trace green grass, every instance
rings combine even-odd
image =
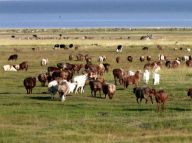
[[[123,30],[103,30],[99,29],[85,30],[66,30],[67,36],[72,37],[87,35],[91,35],[95,38],[83,40],[78,39],[58,40],[21,40],[11,39],[8,35],[13,34],[8,30],[0,30],[0,38],[1,43],[0,48],[0,65],[19,63],[25,60],[29,61],[29,71],[7,72],[0,71],[0,142],[5,143],[27,143],[37,143],[48,142],[53,143],[64,142],[77,143],[75,142],[100,143],[133,143],[131,142],[154,143],[158,142],[167,143],[190,143],[192,139],[192,102],[187,95],[187,89],[191,87],[192,75],[192,69],[186,67],[184,61],[178,69],[167,69],[163,67],[160,73],[161,77],[160,85],[155,86],[156,89],[164,89],[168,94],[168,100],[166,104],[166,110],[158,113],[156,110],[156,103],[152,104],[151,103],[145,104],[143,100],[141,105],[137,105],[135,97],[132,92],[133,85],[124,90],[122,86],[118,85],[116,94],[112,100],[100,98],[92,98],[90,95],[89,85],[86,85],[84,95],[77,95],[73,94],[69,95],[64,103],[60,102],[58,98],[51,100],[50,95],[43,93],[47,91],[47,87],[41,87],[39,81],[33,91],[33,95],[27,95],[23,85],[24,78],[31,76],[37,76],[41,73],[46,72],[47,67],[40,67],[40,59],[46,56],[49,60],[49,66],[54,66],[59,62],[68,62],[68,55],[72,53],[74,56],[78,53],[88,53],[92,58],[94,63],[97,63],[96,59],[100,55],[107,55],[107,60],[111,65],[109,73],[104,75],[105,79],[109,82],[113,83],[113,76],[111,72],[113,68],[123,68],[126,70],[134,70],[143,69],[144,63],[139,62],[139,55],[151,55],[153,60],[157,60],[158,53],[162,53],[173,59],[178,56],[191,54],[185,51],[175,51],[172,49],[179,45],[174,45],[175,41],[182,43],[184,48],[192,46],[191,43],[192,34],[190,30],[171,31],[165,30],[149,30],[156,37],[165,37],[166,41],[158,38],[150,41],[141,41],[137,39],[148,30],[137,30],[133,31]],[[79,46],[79,50],[64,50],[56,51],[52,50],[52,44],[57,42],[62,43],[74,43]],[[17,62],[7,62],[9,55],[15,53],[13,48],[17,48],[21,51],[18,52],[19,58]],[[119,54],[115,53],[116,45],[120,43],[125,45],[123,52]],[[40,35],[56,35],[61,31],[49,30],[45,32],[40,31]],[[128,63],[126,59],[127,55],[132,55],[134,59],[134,63]],[[133,37],[133,39],[112,39],[123,35]],[[156,46],[160,41],[163,46],[163,51],[157,50]],[[115,63],[115,56],[121,56],[120,64]],[[34,52],[30,49],[36,45],[41,49]],[[149,51],[143,51],[141,47],[149,45]],[[150,79],[149,87],[155,87],[152,84],[152,79]],[[20,33],[21,36],[29,35],[29,33]],[[73,60],[72,63],[82,63]],[[140,86],[144,85],[141,80]],[[103,34],[106,39],[102,39]],[[94,44],[100,44],[96,47]]]

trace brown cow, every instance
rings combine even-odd
[[[32,94],[32,90],[36,85],[36,78],[34,77],[27,77],[29,78],[25,78],[23,82],[24,85],[26,89],[27,93],[28,94]]]
[[[123,84],[123,77],[125,74],[124,70],[122,69],[113,69],[113,74],[115,82],[115,85],[117,85],[117,81],[115,80],[119,79],[119,83],[122,84]]]
[[[187,59],[186,64],[188,67],[192,67],[192,60],[188,60]]]
[[[162,90],[156,91],[155,89],[151,89],[149,92],[149,94],[155,96],[155,97],[157,104],[157,110],[159,113],[160,109],[160,105],[162,109],[163,111],[164,109],[164,105],[168,98],[167,92],[166,94],[164,90]]]
[[[119,63],[120,61],[120,57],[116,57],[116,63]]]
[[[45,86],[46,81],[48,81],[48,73],[43,73],[38,75],[38,79],[41,83],[41,86]]]
[[[141,76],[141,72],[140,71],[136,71],[135,74],[136,75],[131,76],[127,76],[127,75],[123,77],[124,88],[125,87],[126,88],[131,84],[135,84],[133,85],[138,86]]]
[[[19,64],[19,70],[24,70],[24,68],[27,72],[28,68],[28,63],[29,62],[25,61]]]
[[[128,56],[127,59],[130,63],[131,62],[133,61],[133,57],[132,56]]]
[[[8,61],[11,60],[13,61],[14,59],[16,61],[18,57],[18,55],[16,54],[12,54],[14,55],[10,55],[10,58],[9,56]]]
[[[191,97],[192,100],[192,88],[191,88],[189,89],[188,90],[187,95]]]
[[[102,86],[103,93],[105,94],[105,99],[107,94],[110,100],[111,98],[112,100],[114,93],[115,95],[116,90],[116,86],[113,84],[108,83],[104,83]]]

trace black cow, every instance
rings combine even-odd
[[[10,55],[10,58],[9,56],[8,61],[11,60],[13,61],[14,59],[16,61],[18,57],[18,55],[16,54],[12,54],[14,55]]]

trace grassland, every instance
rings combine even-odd
[[[74,143],[78,142],[89,143],[133,143],[131,142],[153,143],[159,142],[166,143],[190,143],[192,139],[192,102],[186,94],[186,90],[191,87],[192,75],[192,69],[186,67],[184,61],[178,69],[167,69],[164,67],[161,72],[161,78],[160,85],[154,87],[157,89],[164,89],[169,96],[165,112],[156,112],[156,104],[151,103],[138,105],[132,91],[132,86],[124,90],[122,86],[118,85],[115,97],[111,100],[107,99],[93,98],[90,95],[89,85],[85,86],[85,95],[69,95],[64,103],[57,100],[51,100],[49,95],[43,92],[47,92],[47,87],[41,87],[38,81],[32,95],[27,95],[23,85],[23,78],[30,76],[38,76],[38,74],[46,72],[47,67],[40,67],[40,59],[46,56],[49,60],[49,66],[54,66],[59,62],[68,62],[68,55],[80,53],[91,55],[95,64],[98,55],[107,55],[107,60],[111,65],[109,73],[104,75],[105,79],[109,82],[113,83],[112,69],[119,67],[129,70],[143,69],[143,64],[139,60],[139,55],[151,55],[153,60],[157,60],[157,55],[160,53],[167,55],[171,60],[178,56],[188,55],[192,54],[184,50],[173,50],[174,47],[192,48],[192,29],[90,29],[49,29],[43,30],[21,29],[4,29],[0,31],[0,65],[8,64],[19,63],[25,60],[29,61],[29,69],[27,72],[23,71],[15,72],[6,72],[0,71],[0,142],[5,143],[27,143],[40,143],[45,142],[56,143],[61,142]],[[78,50],[71,49],[67,50],[53,50],[52,48],[55,43],[63,43],[67,45],[71,43],[79,47]],[[154,39],[147,41],[140,41],[139,37],[148,33],[153,34]],[[15,53],[19,55],[18,61],[14,62],[6,61],[10,55]],[[117,44],[123,44],[124,48],[122,53],[116,54],[115,49]],[[127,55],[132,55],[134,59],[134,63],[128,63],[126,59]],[[115,56],[121,56],[120,64],[115,63]],[[142,51],[142,46],[149,46],[149,51]],[[159,51],[156,47],[157,43],[162,46],[163,50]],[[39,39],[33,37],[34,33],[38,35]],[[37,51],[32,51],[31,48],[37,48]],[[151,79],[149,87],[153,87]],[[16,38],[10,38],[13,34]],[[79,63],[76,60],[71,63]],[[145,85],[141,81],[140,86]],[[61,39],[59,34],[62,34]]]

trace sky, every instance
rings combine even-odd
[[[191,13],[192,11],[192,0],[0,0],[0,12],[3,13],[15,12],[22,13],[39,12],[41,13],[49,11],[49,12],[54,13],[60,12],[69,13],[77,12],[77,10],[80,12],[93,12],[91,13],[98,12],[106,12],[110,13],[115,12],[123,12],[121,13],[130,12],[183,12],[187,12]]]

